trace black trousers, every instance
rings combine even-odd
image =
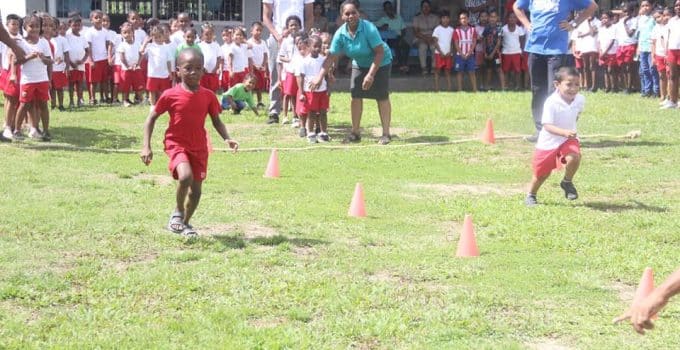
[[[543,107],[546,100],[554,90],[554,80],[555,72],[561,67],[566,65],[566,61],[567,55],[562,54],[558,55],[545,55],[529,53],[528,66],[530,75],[532,96],[531,106],[532,110],[532,114],[536,130],[540,131],[542,127],[541,121],[543,112]]]

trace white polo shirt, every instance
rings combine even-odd
[[[315,0],[262,0],[262,4],[271,4],[273,12],[272,19],[273,25],[280,34],[286,25],[285,21],[290,16],[295,15],[299,17],[302,23],[301,24],[302,28],[304,28],[304,6],[308,4],[313,4]]]
[[[563,129],[572,130],[576,130],[577,121],[579,114],[583,111],[585,102],[585,97],[579,93],[571,103],[567,103],[556,90],[554,93],[549,96],[544,105],[542,119],[542,124],[551,124]],[[568,138],[551,133],[542,128],[539,134],[535,148],[541,150],[553,150],[559,148]]]

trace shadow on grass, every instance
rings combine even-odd
[[[298,238],[289,238],[283,235],[277,235],[269,237],[257,237],[249,239],[239,235],[213,235],[206,238],[208,239],[187,240],[184,245],[194,245],[211,246],[218,244],[227,249],[243,249],[249,244],[253,244],[263,246],[277,246],[286,243],[299,247],[309,247],[317,245],[325,245],[329,243],[328,241],[314,239]]]
[[[404,142],[409,143],[427,143],[446,142],[450,141],[449,137],[438,135],[434,135],[430,136],[426,135],[421,135],[423,136],[419,136],[403,139]]]
[[[668,146],[668,143],[652,141],[637,141],[615,140],[601,140],[596,142],[590,141],[582,141],[580,145],[584,148],[602,148],[625,147],[635,147],[648,146],[652,147],[663,146]]]
[[[587,202],[582,204],[581,206],[589,208],[595,210],[606,212],[612,212],[617,213],[625,211],[635,210],[639,210],[660,213],[668,212],[668,208],[663,207],[653,206],[647,205],[638,201],[633,200],[629,203],[619,204],[620,203],[598,202]]]
[[[52,136],[55,142],[64,143],[79,147],[91,147],[117,149],[124,148],[129,148],[139,142],[138,138],[117,133],[109,129],[93,129],[81,127],[55,127],[51,129]]]

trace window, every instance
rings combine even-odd
[[[161,19],[168,19],[175,18],[179,12],[187,12],[193,20],[210,21],[242,21],[243,11],[243,0],[158,0],[158,17]]]
[[[57,17],[68,17],[70,13],[77,12],[84,18],[88,18],[91,10],[94,9],[102,9],[102,0],[57,0]]]
[[[117,15],[127,15],[128,12],[132,10],[138,11],[139,14],[144,17],[152,17],[152,0],[106,0],[106,9],[103,11],[112,16]]]

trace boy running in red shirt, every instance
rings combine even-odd
[[[205,118],[209,113],[214,127],[230,148],[236,152],[239,146],[238,142],[231,139],[225,126],[219,118],[220,106],[214,93],[207,89],[200,87],[200,81],[203,74],[203,56],[197,49],[189,48],[179,52],[177,66],[181,83],[163,93],[150,112],[144,126],[143,137],[143,148],[140,155],[143,162],[148,165],[152,162],[151,138],[155,123],[159,116],[166,112],[170,114],[170,122],[165,134],[164,145],[165,151],[170,160],[169,169],[178,183],[176,194],[176,208],[170,218],[167,228],[173,232],[187,236],[198,235],[189,222],[200,200],[202,184],[207,174],[208,152],[205,125]]]

